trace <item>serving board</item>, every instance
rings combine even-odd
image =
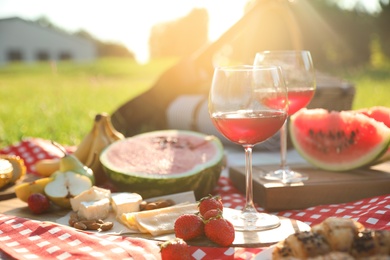
[[[270,212],[297,209],[302,209],[317,205],[326,204],[343,203],[370,197],[383,195],[390,193],[390,162],[367,168],[358,169],[346,172],[334,172],[322,170],[306,164],[300,164],[290,165],[290,168],[299,172],[309,175],[308,181],[291,184],[284,184],[280,182],[264,180],[259,177],[259,172],[266,172],[277,169],[278,165],[253,166],[253,200],[266,210]],[[231,167],[229,170],[229,177],[232,181],[234,186],[242,192],[245,193],[245,171],[244,167]]]
[[[309,230],[311,228],[305,223],[292,219],[280,217],[280,225],[274,229],[270,229],[257,232],[248,232],[236,231],[235,235],[235,239],[232,246],[247,247],[264,247],[269,246],[285,238],[289,235],[296,232]],[[51,207],[50,211],[40,215],[34,215],[29,210],[26,203],[23,202],[16,198],[2,201],[0,207],[0,212],[6,214],[41,221],[48,221],[60,224],[61,225],[66,225],[64,219],[68,219],[69,211],[55,207]],[[109,231],[105,232],[106,234],[127,236],[143,238],[160,242],[162,242],[175,237],[174,233],[154,237],[148,234],[126,232],[124,225],[122,233],[113,233]],[[217,247],[219,246],[204,237],[187,242],[189,245],[209,247]],[[114,222],[114,225],[122,225],[118,222]]]
[[[15,186],[16,186],[24,182],[30,182],[35,180],[39,178],[40,177],[32,174],[25,174],[22,178],[15,183],[11,183],[5,186],[0,189],[0,201],[5,200],[6,200],[17,197],[16,196],[15,191]]]

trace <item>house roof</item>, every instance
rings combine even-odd
[[[15,17],[0,18],[0,25],[2,22],[15,21],[19,21],[27,24],[30,25],[38,27],[41,29],[46,30],[51,33],[54,33],[73,38],[77,38],[77,40],[79,40],[91,42],[90,40],[77,36],[58,28],[54,27],[50,27],[44,26],[35,21],[23,19],[15,16]]]

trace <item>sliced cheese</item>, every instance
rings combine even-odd
[[[84,201],[80,203],[78,210],[78,216],[84,218],[88,220],[99,219],[103,219],[107,218],[110,212],[110,200],[107,198],[103,198],[103,199],[95,201]]]
[[[97,201],[102,199],[107,198],[109,199],[111,195],[111,191],[110,190],[94,186],[89,189],[81,193],[75,197],[70,199],[71,206],[73,211],[78,211],[81,204],[83,202]]]
[[[113,210],[118,218],[119,217],[124,213],[127,213],[136,212],[140,210],[140,205],[142,201],[142,196],[136,193],[131,193],[123,192],[125,193],[120,193],[112,194],[111,199],[111,203]]]
[[[128,213],[123,213],[120,217],[120,221],[125,225],[132,230],[138,231],[142,233],[149,233],[154,236],[170,233],[174,232],[174,224],[176,219],[180,216],[184,214],[196,213],[198,209],[197,203],[193,203],[189,204],[181,204],[169,207],[158,209],[138,212]]]

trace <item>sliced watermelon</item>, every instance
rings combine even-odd
[[[297,151],[310,163],[322,169],[334,171],[345,171],[355,169],[369,164],[383,154],[386,150],[390,142],[390,129],[382,123],[377,121],[362,114],[350,111],[335,112],[335,111],[330,112],[324,109],[302,109],[291,117],[290,126],[290,133],[292,142]]]
[[[357,112],[362,113],[376,120],[376,121],[383,122],[386,126],[390,128],[390,109],[389,107],[379,106],[375,106],[373,107],[356,110]]]
[[[376,120],[376,121],[383,122],[386,126],[390,128],[390,109],[389,107],[379,106],[373,106],[375,107],[366,108],[357,110],[357,112],[361,113]],[[390,160],[390,147],[388,147],[387,151],[379,158],[372,163],[373,165],[381,163]]]
[[[121,191],[128,191],[140,194],[143,198],[147,198],[193,190],[197,199],[209,195],[215,187],[225,163],[224,156],[224,150],[221,142],[217,137],[205,135],[197,132],[177,130],[162,130],[145,133],[117,141],[106,148],[100,155],[100,160],[108,176],[115,186]]]

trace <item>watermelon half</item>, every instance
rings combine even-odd
[[[390,141],[390,129],[382,123],[377,121],[362,114],[351,111],[346,111],[338,112],[334,111],[330,112],[324,109],[303,109],[291,116],[290,127],[290,134],[292,142],[297,151],[310,163],[322,169],[334,171],[345,171],[355,169],[370,164],[384,153],[389,145]]]
[[[143,198],[147,198],[193,190],[197,199],[207,196],[215,188],[225,163],[224,156],[224,150],[221,142],[217,137],[205,135],[197,132],[177,130],[160,130],[141,134],[121,140],[115,142],[108,146],[100,155],[100,160],[109,178],[120,191],[128,191],[140,194]]]
[[[389,107],[379,106],[375,106],[373,107],[360,109],[356,111],[374,119],[379,122],[383,122],[389,129],[390,127],[390,109]],[[384,154],[379,158],[372,163],[372,165],[378,164],[386,161],[390,160],[390,147],[388,147],[388,148]]]

